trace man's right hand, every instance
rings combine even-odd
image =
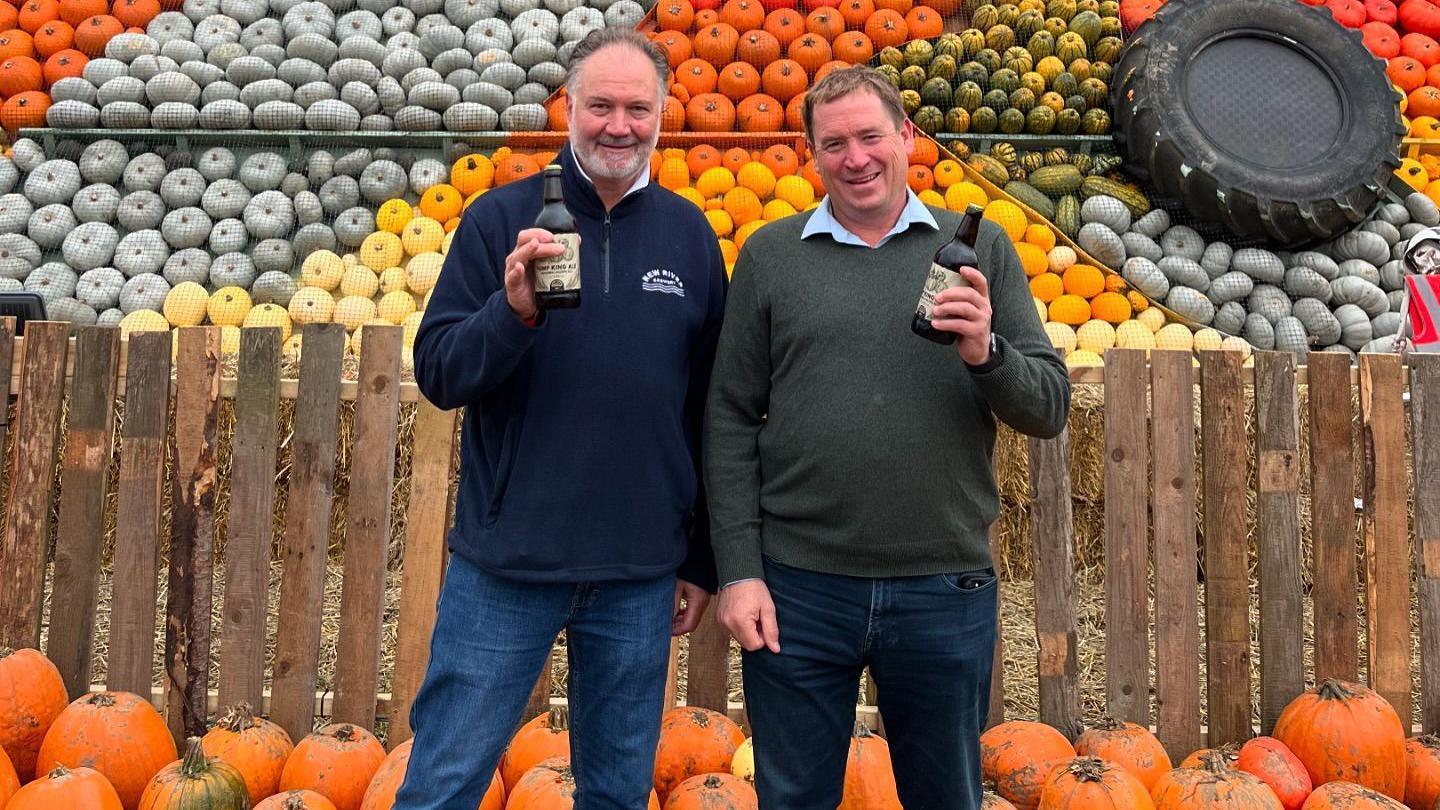
[[[564,246],[554,240],[553,234],[544,229],[530,228],[521,231],[518,235],[515,249],[506,257],[504,279],[507,301],[513,312],[522,320],[530,320],[536,317],[538,310],[535,297],[535,287],[530,265],[534,259],[558,256],[564,253]]]
[[[774,604],[767,585],[762,580],[750,580],[736,583],[722,589],[718,595],[717,618],[746,651],[754,652],[764,647],[775,653],[780,653],[779,633]]]

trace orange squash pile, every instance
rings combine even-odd
[[[159,0],[59,0],[4,0],[0,5],[0,126],[13,135],[21,127],[43,127],[50,104],[49,87],[62,78],[80,76],[89,60],[103,56],[106,45],[115,35],[125,32],[143,33],[150,21],[163,10]],[[167,0],[164,8],[179,9],[181,3]]]

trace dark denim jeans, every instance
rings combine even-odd
[[[667,668],[675,582],[673,575],[649,581],[572,584],[521,583],[492,576],[458,555],[451,556],[442,591],[426,676],[410,713],[416,737],[405,781],[397,796],[394,810],[475,810],[486,790],[556,636],[562,628],[567,630],[572,763],[577,783],[575,810],[645,810],[651,789]]]
[[[908,810],[975,810],[981,803],[979,736],[987,716],[997,612],[997,586],[993,572],[876,579],[837,576],[798,569],[765,559],[765,578],[775,604],[781,650],[778,655],[765,650],[744,654],[744,688],[754,739],[758,793],[762,810],[833,810],[839,804],[860,676],[867,665],[875,681],[902,805]]]

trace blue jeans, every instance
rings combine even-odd
[[[765,559],[765,578],[775,604],[781,653],[764,650],[744,653],[744,689],[754,740],[758,792],[761,810],[833,810],[839,804],[861,673],[867,665],[875,682],[902,805],[908,810],[978,810],[981,800],[979,737],[987,716],[997,612],[997,585],[993,571],[879,579],[838,576],[797,569]]]
[[[674,575],[647,581],[570,584],[523,583],[492,576],[459,555],[451,555],[440,599],[426,676],[410,712],[415,739],[406,778],[397,796],[394,810],[475,810],[490,783],[498,761],[520,721],[520,716],[559,630],[567,630],[572,766],[577,784],[575,810],[645,810],[653,784],[653,767],[667,671],[675,582]]]

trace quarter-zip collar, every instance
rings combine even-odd
[[[593,184],[580,166],[573,153],[568,140],[560,151],[558,159],[562,168],[562,181],[564,188],[566,205],[571,207],[573,212],[596,219],[603,220],[607,218],[607,212]],[[616,206],[612,213],[617,213],[630,201],[648,193],[649,168],[648,163],[642,172],[641,182],[637,183]]]

